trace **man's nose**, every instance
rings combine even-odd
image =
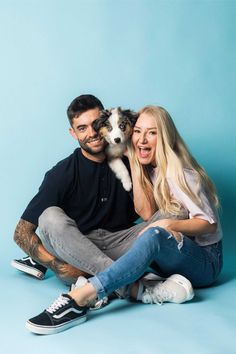
[[[90,127],[89,125],[89,136],[94,136],[98,135],[98,134],[91,125]]]

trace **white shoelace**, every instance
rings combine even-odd
[[[61,295],[48,307],[50,308],[47,308],[47,312],[48,312],[52,314],[60,308],[65,305],[70,301],[70,299]]]
[[[151,303],[162,305],[164,301],[165,302],[170,301],[173,297],[173,290],[172,292],[165,288],[164,289],[160,283],[159,286],[154,289],[150,287],[151,288],[146,288],[146,292],[150,297]]]

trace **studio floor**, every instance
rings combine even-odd
[[[127,354],[226,354],[236,354],[236,308],[235,304],[236,274],[234,255],[227,252],[224,268],[217,284],[211,288],[195,290],[195,298],[191,302],[180,305],[166,303],[162,306],[131,303],[125,300],[115,300],[103,309],[90,314],[88,321],[78,326],[56,335],[46,336],[35,335],[27,331],[24,326],[26,320],[36,315],[49,305],[62,292],[68,291],[50,271],[42,282],[13,269],[9,264],[11,260],[10,255],[5,255],[6,259],[2,267],[4,278],[1,291],[1,350],[2,354],[25,353],[35,354],[48,353],[62,354],[66,353]],[[20,252],[17,256],[23,256]]]

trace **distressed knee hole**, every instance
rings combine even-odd
[[[183,243],[184,237],[182,233],[180,232],[173,232],[169,234],[168,239],[171,239],[172,237],[176,239],[175,240],[177,241],[177,246],[179,250],[183,247]]]

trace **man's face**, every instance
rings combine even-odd
[[[78,141],[81,147],[83,154],[87,157],[91,159],[96,159],[96,156],[101,155],[105,147],[105,143],[103,139],[99,137],[99,136],[94,130],[92,126],[93,121],[97,119],[99,115],[100,111],[97,107],[96,109],[91,109],[83,113],[73,120],[72,128],[70,128],[70,132],[73,137]]]

